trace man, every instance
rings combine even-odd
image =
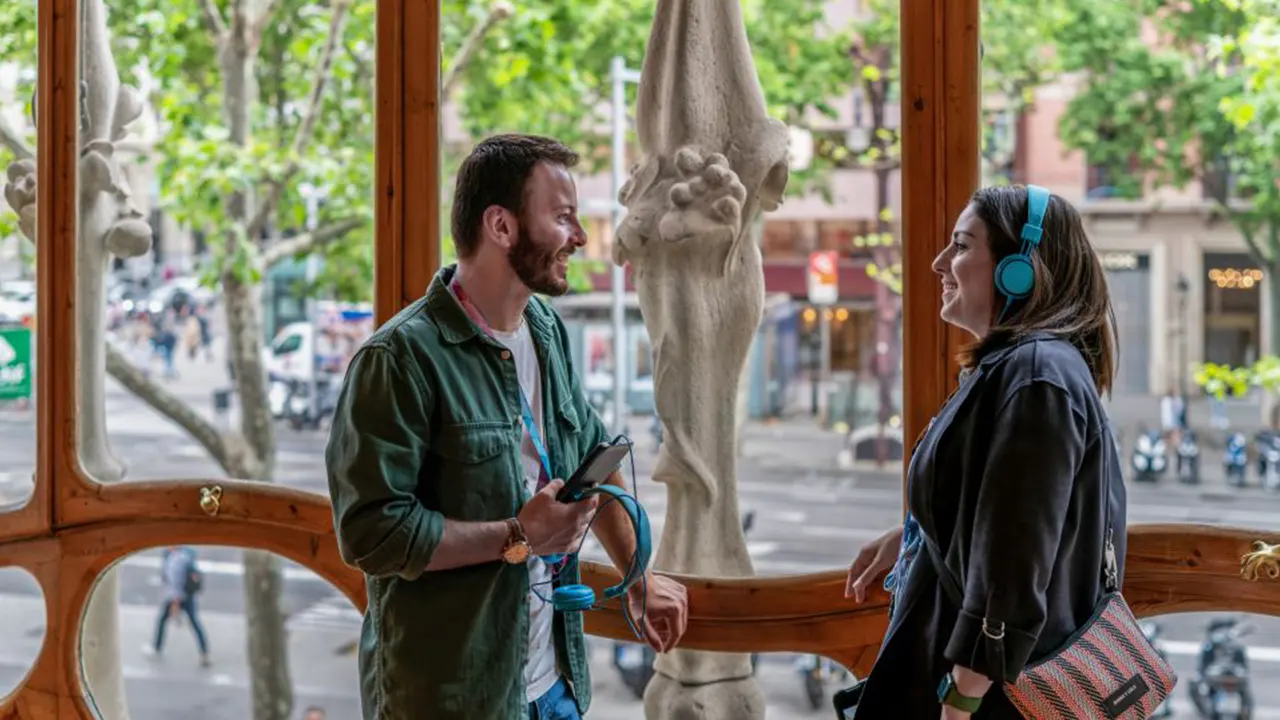
[[[158,618],[152,644],[144,648],[144,653],[154,658],[163,652],[167,624],[170,618],[178,618],[180,612],[187,615],[198,646],[201,667],[206,667],[210,665],[206,636],[197,614],[195,598],[202,588],[203,576],[197,567],[195,551],[188,547],[173,546],[165,550],[162,559],[162,580],[165,594]]]
[[[451,226],[459,262],[438,272],[424,296],[377,330],[352,359],[334,417],[326,457],[338,541],[344,559],[366,573],[369,601],[359,654],[365,719],[576,720],[590,705],[590,688],[581,612],[555,612],[548,602],[554,587],[579,581],[576,555],[558,567],[541,557],[576,552],[597,507],[595,500],[557,503],[555,494],[593,446],[607,439],[606,428],[584,399],[570,356],[568,336],[560,318],[539,295],[559,295],[567,292],[567,262],[586,239],[578,220],[573,151],[548,138],[506,134],[478,144],[458,171]],[[651,573],[627,595],[630,608],[645,607],[644,639],[660,653],[672,649],[685,631],[687,598],[682,584]],[[619,503],[609,503],[591,526],[617,568],[628,568],[635,549],[634,530]],[[615,472],[608,482],[624,485]]]
[[[317,706],[309,706],[304,712],[302,720],[326,720],[326,714],[324,710]]]

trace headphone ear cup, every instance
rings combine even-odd
[[[557,611],[581,611],[591,609],[595,603],[594,591],[588,586],[581,584],[573,584],[563,586],[554,590],[552,596],[552,604]]]
[[[1021,299],[1030,295],[1034,287],[1035,281],[1034,267],[1028,257],[1020,253],[1008,256],[998,264],[995,275],[995,283],[998,290],[1003,294],[1012,299]]]

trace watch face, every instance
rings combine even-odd
[[[510,564],[519,564],[527,562],[531,552],[529,545],[524,542],[519,542],[510,546],[504,550],[503,555],[505,561]]]

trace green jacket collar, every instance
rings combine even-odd
[[[450,344],[458,344],[479,336],[484,337],[482,330],[472,321],[448,288],[456,272],[456,263],[441,268],[434,277],[427,291],[427,307],[435,318],[443,339]],[[535,295],[530,300],[525,310],[524,315],[537,340],[544,344],[553,340],[555,333],[555,324],[545,300]]]

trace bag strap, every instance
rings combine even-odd
[[[1105,468],[1104,473],[1104,491],[1103,502],[1105,507],[1106,523],[1106,533],[1104,547],[1104,560],[1103,567],[1104,587],[1107,592],[1118,592],[1119,588],[1117,556],[1113,542],[1113,520],[1111,508],[1111,491],[1112,473],[1109,453],[1103,460]],[[1104,431],[1107,440],[1111,443],[1110,450],[1115,451],[1116,439],[1111,427],[1110,421],[1103,408],[1102,412]]]

